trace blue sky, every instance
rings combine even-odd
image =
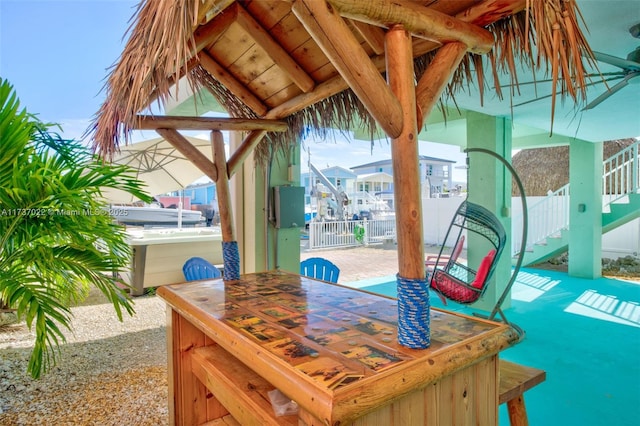
[[[38,0],[0,0],[0,76],[13,84],[23,107],[32,113],[37,113],[41,120],[61,124],[66,137],[77,138],[83,133],[105,96],[101,91],[108,69],[118,58],[124,46],[123,36],[127,30],[129,20],[135,10],[136,1],[120,0]]]
[[[63,137],[79,139],[83,135],[104,99],[103,85],[110,68],[118,59],[126,43],[125,36],[138,2],[129,0],[0,0],[0,76],[13,84],[23,107],[32,113],[36,113],[42,121],[61,124]],[[377,141],[372,152],[369,141],[347,141],[343,135],[338,134],[327,141],[306,140],[305,145],[310,151],[311,160],[317,167],[340,166],[347,168],[391,157],[388,141]],[[458,166],[464,165],[464,154],[456,147],[420,141],[420,154],[457,161]],[[454,180],[465,180],[464,170],[454,169]],[[302,171],[307,170],[308,153],[304,151],[302,161]],[[150,138],[157,135],[148,133],[143,136]]]

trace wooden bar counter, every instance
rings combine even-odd
[[[431,313],[431,347],[424,350],[412,350],[397,344],[397,301],[393,299],[288,273],[272,271],[245,275],[239,281],[207,280],[160,287],[157,294],[168,303],[169,398],[171,423],[181,425],[215,424],[266,425],[477,425],[496,425],[498,421],[498,352],[516,342],[517,334],[507,325],[433,309]],[[275,387],[298,404],[298,414],[276,417],[267,394]]]

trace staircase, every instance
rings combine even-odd
[[[604,233],[640,217],[640,168],[639,141],[603,162],[603,198],[602,231]],[[523,266],[541,262],[559,255],[568,250],[570,230],[569,224],[570,188],[568,184],[549,195],[528,209],[528,235],[525,254],[523,260]],[[512,223],[512,254],[514,262],[521,245],[522,217],[514,217]]]

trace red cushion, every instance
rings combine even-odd
[[[496,250],[491,250],[482,260],[479,266],[474,280],[471,284],[472,287],[479,289],[483,287],[493,261],[496,254]]]

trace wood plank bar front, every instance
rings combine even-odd
[[[231,416],[247,424],[276,424],[361,426],[395,424],[444,426],[455,425],[496,425],[498,408],[498,353],[518,340],[517,334],[507,325],[434,309],[431,313],[432,346],[424,350],[407,349],[397,342],[397,300],[390,298],[285,272],[269,271],[243,275],[238,281],[228,282],[221,279],[198,281],[160,287],[157,294],[169,305],[167,333],[168,337],[171,421],[178,425],[202,424]],[[278,418],[271,412],[267,392],[276,388],[299,404],[297,417]]]

